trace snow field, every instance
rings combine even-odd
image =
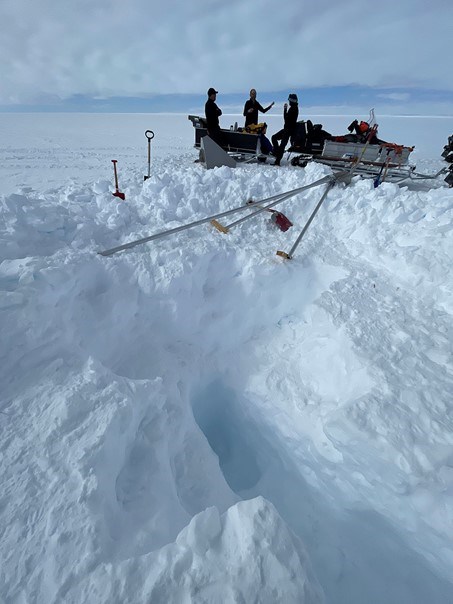
[[[265,213],[223,236],[207,224],[105,259],[95,252],[240,205],[251,197],[259,199],[312,182],[329,173],[317,164],[305,168],[255,166],[207,171],[192,162],[194,154],[177,155],[153,161],[152,177],[143,184],[143,168],[122,168],[119,185],[127,201],[112,197],[112,178],[77,179],[46,189],[27,186],[1,197],[0,308],[2,312],[1,412],[2,502],[0,507],[2,596],[6,602],[220,602],[321,602],[361,602],[450,602],[452,567],[453,483],[451,278],[453,193],[438,182],[432,191],[356,180],[348,187],[339,184],[330,193],[292,261],[284,263],[274,252],[289,249],[324,189],[310,190],[279,206],[296,225],[285,234],[272,227]]]

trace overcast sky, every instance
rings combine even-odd
[[[385,88],[404,99],[405,90],[440,91],[453,94],[453,0],[99,0],[0,0],[0,105],[37,104],[57,98],[67,99],[77,95],[90,98],[131,97],[166,94],[205,94],[208,87],[213,86],[223,93],[247,94],[251,86],[266,92],[355,85]]]

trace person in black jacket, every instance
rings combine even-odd
[[[288,100],[289,104],[289,109],[287,103],[284,104],[284,128],[272,136],[273,152],[276,158],[274,165],[279,166],[285,150],[285,148],[288,142],[295,130],[298,118],[298,99],[296,94],[289,94]]]
[[[268,107],[264,108],[261,105],[256,99],[256,90],[251,88],[250,93],[250,99],[245,102],[243,113],[245,117],[245,128],[250,125],[258,123],[258,112],[265,113],[274,105],[273,101]]]
[[[205,105],[205,114],[208,134],[215,142],[221,146],[223,141],[223,138],[219,122],[219,117],[223,113],[216,103],[216,96],[218,92],[213,88],[209,88],[207,93],[208,99]]]

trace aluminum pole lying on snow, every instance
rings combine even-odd
[[[141,244],[163,238],[172,234],[183,231],[188,229],[211,221],[220,218],[242,211],[249,209],[249,205],[241,205],[241,206],[198,220],[188,224],[177,227],[136,240],[110,249],[98,252],[99,255],[105,256],[109,256],[121,251],[132,248]],[[274,199],[283,197],[290,194],[294,195],[300,192],[324,183],[333,177],[329,176],[309,184],[290,191],[255,202],[255,204],[261,204],[266,203]]]
[[[264,200],[254,201],[254,205],[260,205],[261,207],[244,217],[233,222],[226,226],[222,225],[215,219],[210,222],[221,232],[226,233],[232,228],[253,217],[263,212],[273,208],[284,201],[300,193],[301,189],[295,189],[295,190],[280,194],[271,198],[268,198]],[[328,176],[302,188],[305,190],[331,181],[332,176]],[[276,199],[277,200],[265,205],[261,205],[266,202],[272,199]]]

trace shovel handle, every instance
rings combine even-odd
[[[155,137],[154,132],[150,130],[146,130],[145,133],[145,137],[147,138],[148,142],[148,174],[145,180],[150,177],[150,172],[151,152],[151,140]]]
[[[111,160],[113,164],[114,168],[115,186],[117,192],[118,190],[118,183],[117,170],[116,163],[117,165],[117,160]]]

